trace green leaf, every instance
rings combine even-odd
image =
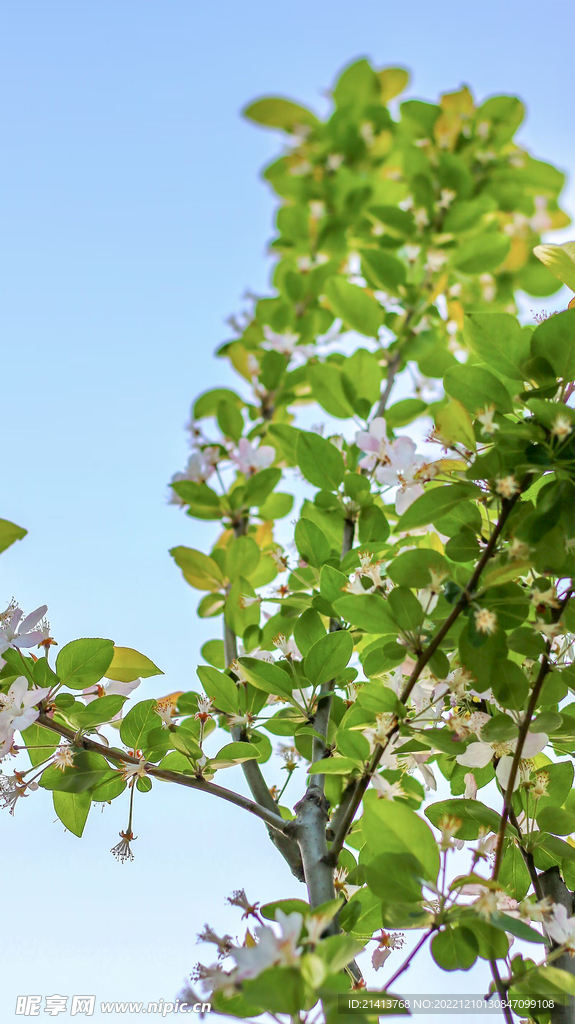
[[[524,380],[523,364],[530,358],[530,332],[523,329],[514,317],[506,313],[472,313],[465,315],[464,336],[467,344],[483,361],[494,368],[500,373],[514,380]]]
[[[247,628],[259,624],[260,614],[260,606],[258,602],[245,606],[243,599],[247,597],[256,597],[255,590],[248,580],[239,575],[231,586],[225,602],[224,615],[226,623],[237,636],[243,636]]]
[[[453,927],[448,925],[444,930],[436,934],[432,940],[431,945],[432,956],[439,967],[447,971],[458,970],[467,970],[475,963],[478,953],[478,942],[474,934],[470,929],[463,927]]]
[[[26,535],[28,531],[7,520],[0,519],[0,553],[5,550],[17,540],[21,540]]]
[[[225,401],[230,402],[238,408],[242,408],[244,403],[240,396],[235,392],[229,389],[223,388],[215,388],[202,393],[196,398],[193,409],[193,418],[198,419],[216,415],[218,406],[221,401]]]
[[[343,389],[341,367],[329,362],[308,365],[307,372],[309,383],[312,389],[313,397],[325,411],[337,418],[347,419],[354,415],[354,411]],[[274,434],[282,428],[272,426],[269,432]],[[284,427],[284,430],[295,429]]]
[[[358,535],[360,544],[369,544],[382,543],[389,537],[390,531],[390,527],[385,515],[381,509],[374,505],[361,509],[358,518]]]
[[[523,921],[504,914],[492,915],[491,922],[494,927],[501,929],[525,941],[544,944],[546,940],[544,936],[528,925]]]
[[[338,630],[327,634],[321,638],[314,644],[306,655],[304,666],[305,675],[313,685],[318,686],[327,681],[338,678],[347,666],[353,652],[353,640],[350,633],[345,630]]]
[[[241,657],[239,662],[247,679],[252,685],[266,693],[291,697],[292,683],[290,676],[277,665],[248,657]]]
[[[442,554],[430,548],[417,548],[419,549],[404,552],[396,557],[388,566],[387,573],[394,583],[404,587],[421,588],[427,587],[431,581],[430,570],[438,574],[448,573],[448,563]]]
[[[394,620],[400,628],[405,631],[413,630],[422,624],[424,616],[423,608],[416,596],[411,590],[405,587],[396,587],[390,593],[388,597],[388,607]]]
[[[510,395],[505,387],[497,377],[484,367],[473,365],[458,365],[448,370],[444,378],[444,387],[447,393],[458,400],[473,414],[487,407],[494,404],[500,413],[510,413],[513,408]]]
[[[91,803],[90,792],[73,793],[53,791],[53,803],[56,814],[67,830],[81,838],[89,812]]]
[[[223,401],[218,404],[217,413],[217,419],[218,425],[224,437],[228,438],[237,443],[242,435],[244,425],[242,413],[235,405],[227,401]]]
[[[305,999],[304,990],[304,981],[300,971],[293,967],[271,967],[259,974],[256,978],[247,980],[242,983],[242,990],[250,1004],[255,1004],[260,1008],[260,1012],[264,1010],[274,1014],[284,1013],[295,1017],[303,1007]],[[256,1012],[247,1016],[259,1016]]]
[[[48,729],[34,723],[23,731],[22,730],[21,736],[24,742],[29,748],[27,752],[33,767],[45,760],[58,746],[60,742],[60,736]]]
[[[420,879],[422,868],[416,856],[406,853],[399,854],[387,852],[379,854],[366,865],[366,878],[370,890],[383,899],[388,899],[392,891],[394,900],[405,903],[422,901],[422,885]]]
[[[73,689],[84,689],[98,682],[106,673],[113,660],[114,652],[114,645],[112,640],[84,638],[73,641],[62,648],[58,655],[56,662],[56,670],[62,684]]]
[[[120,735],[123,742],[129,747],[136,749],[140,749],[145,746],[147,735],[155,728],[161,725],[161,720],[156,710],[157,700],[151,699],[138,703],[130,710],[122,721],[120,728]]]
[[[499,881],[510,896],[519,901],[524,899],[529,889],[531,882],[530,876],[521,852],[515,844],[509,843],[506,847],[501,866]]]
[[[554,315],[538,325],[534,330],[531,341],[532,350],[534,355],[544,357],[552,366],[558,377],[567,382],[573,381],[575,377],[575,309],[570,309]]]
[[[548,243],[536,246],[533,251],[534,255],[541,261],[556,278],[575,292],[575,243],[570,242],[559,244]]]
[[[303,900],[295,898],[286,898],[264,904],[260,909],[261,916],[267,920],[275,921],[276,910],[281,909],[284,914],[299,913],[306,917],[310,910],[310,905]]]
[[[261,558],[261,551],[254,538],[250,536],[241,536],[231,540],[225,552],[225,572],[231,583],[241,576],[249,579],[257,569]]]
[[[43,773],[40,783],[41,787],[47,790],[77,793],[85,792],[114,777],[117,773],[110,769],[90,769],[84,770],[73,768],[68,768],[63,772],[55,768],[49,767]]]
[[[439,871],[440,859],[438,848],[433,834],[426,822],[404,803],[377,799],[376,793],[368,792],[364,798],[364,813],[362,819],[362,831],[369,849],[374,854],[384,853],[409,854],[415,855],[422,866],[422,874],[425,879],[435,882]]]
[[[471,931],[478,943],[478,955],[485,960],[502,959],[506,957],[509,947],[509,942],[505,934],[488,922],[470,914],[462,920],[466,932]],[[522,861],[524,869],[527,874],[529,886],[529,877],[520,853],[516,850]],[[514,898],[522,899],[523,896]]]
[[[437,436],[449,447],[453,442],[463,443],[468,450],[475,451],[476,445],[474,430],[470,414],[462,403],[456,399],[452,398],[445,405],[436,412],[435,419],[435,428]]]
[[[537,812],[537,821],[541,830],[556,835],[571,835],[575,830],[575,814],[560,807],[546,805]]]
[[[233,766],[244,762],[250,760],[258,759],[260,753],[256,745],[246,742],[233,742],[227,744],[218,751],[215,758],[209,761],[210,766],[220,769]]]
[[[480,801],[462,798],[453,798],[437,802],[425,808],[425,814],[437,828],[441,820],[446,817],[452,817],[461,820],[462,824],[457,833],[457,838],[465,841],[477,839],[482,828],[497,832],[499,827],[500,819],[498,814]]]
[[[522,709],[528,694],[528,682],[523,672],[517,664],[508,659],[500,658],[495,653],[494,661],[490,675],[491,686],[495,697],[502,706],[517,710]],[[481,653],[477,656],[481,659]],[[477,648],[481,652],[482,648]]]
[[[298,435],[297,450],[297,463],[304,477],[315,486],[325,491],[336,491],[343,480],[345,469],[342,455],[331,442],[314,433],[303,431]]]
[[[363,348],[359,348],[350,356],[346,359],[342,369],[342,386],[345,394],[357,414],[363,418],[367,418],[374,403],[379,401],[381,385],[381,369],[377,355]]]
[[[336,755],[331,757],[323,758],[311,764],[308,768],[308,774],[314,775],[317,774],[322,774],[346,775],[358,769],[358,764],[357,760],[348,757]]]
[[[396,636],[398,632],[397,627],[388,610],[386,601],[382,596],[367,593],[363,595],[346,595],[332,603],[337,614],[352,624],[362,629],[366,632],[379,635],[383,634]]]
[[[320,577],[320,593],[323,598],[331,604],[332,603],[343,596],[343,592],[348,583],[348,577],[344,574],[329,565],[324,565],[321,570]]]
[[[200,666],[196,669],[198,676],[208,697],[212,699],[216,708],[229,714],[234,714],[238,712],[239,706],[238,688],[229,675],[209,666]]]
[[[90,702],[87,706],[83,707],[79,710],[76,708],[73,712],[73,721],[83,728],[92,727],[112,720],[122,708],[128,697],[114,694],[109,694],[96,699]]]
[[[457,269],[467,274],[479,274],[491,271],[500,266],[508,254],[510,247],[510,238],[502,233],[491,232],[476,236],[458,245],[456,249],[453,264]]]
[[[245,503],[247,507],[258,506],[264,502],[268,498],[275,487],[279,482],[281,478],[281,470],[275,467],[270,467],[259,471],[249,478],[245,486]]]
[[[170,485],[176,494],[182,499],[184,503],[189,505],[189,514],[196,518],[209,520],[220,519],[222,512],[222,506],[220,498],[216,492],[205,483],[197,483],[190,480],[180,480]]]
[[[280,492],[276,492],[269,495],[264,502],[258,509],[258,515],[265,520],[277,520],[285,517],[292,509],[294,500],[291,494]]]
[[[382,103],[386,104],[405,89],[409,82],[409,73],[406,69],[389,67],[381,69],[376,73],[380,83],[381,95]]]
[[[296,525],[294,536],[296,546],[303,560],[308,564],[319,569],[330,556],[331,546],[325,535],[315,523],[308,519],[302,517]]]
[[[406,267],[399,259],[385,251],[376,249],[365,250],[361,255],[362,263],[367,277],[373,280],[376,287],[390,294],[397,295],[401,293],[401,288],[406,282]]]
[[[196,589],[215,592],[221,589],[224,581],[222,573],[216,561],[203,553],[194,549],[181,546],[170,550],[170,554],[174,559],[187,582]]]
[[[397,532],[409,531],[434,522],[449,513],[461,503],[469,499],[483,494],[479,488],[473,485],[459,483],[429,489],[414,502],[401,517],[397,526]]]
[[[420,399],[412,398],[407,398],[394,403],[390,408],[386,410],[385,417],[387,425],[395,429],[402,427],[410,423],[425,412],[428,404]]]
[[[336,316],[340,317],[351,328],[361,334],[370,337],[377,337],[383,318],[383,312],[376,300],[369,296],[365,290],[354,284],[350,283],[342,277],[334,277],[326,283],[325,293],[332,310]]]
[[[113,680],[123,682],[130,682],[140,678],[145,678],[164,673],[148,658],[134,649],[122,647],[114,647],[114,653],[112,661],[106,672],[106,677]]]
[[[313,125],[317,123],[317,118],[311,111],[297,103],[286,98],[273,96],[261,98],[248,105],[243,111],[243,116],[252,121],[263,126],[281,129],[290,132],[297,126],[308,125]]]
[[[294,638],[299,650],[304,657],[315,643],[327,634],[319,613],[314,608],[308,608],[299,616],[295,624],[294,631]],[[321,574],[332,567],[324,566]]]

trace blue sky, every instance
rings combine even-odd
[[[0,37],[2,164],[0,171],[3,382],[0,416],[5,450],[0,515],[28,528],[28,538],[2,556],[0,599],[15,595],[26,610],[47,602],[55,635],[61,642],[82,635],[103,636],[144,651],[166,671],[166,679],[143,684],[143,697],[192,687],[200,643],[214,632],[193,618],[197,595],[184,584],[166,552],[177,543],[201,547],[213,533],[166,505],[166,482],[187,458],[183,427],[192,397],[227,376],[211,352],[226,337],[225,318],[240,307],[244,289],[265,289],[270,267],[265,254],[274,200],[258,178],[259,169],[278,150],[279,139],[240,120],[240,107],[260,94],[282,93],[324,110],[326,90],[343,64],[366,53],[378,64],[406,65],[414,72],[409,94],[427,99],[467,82],[478,96],[513,91],[526,101],[529,113],[520,138],[536,154],[567,170],[572,162],[572,4],[563,0],[460,2],[277,0],[186,2],[179,0],[22,0],[4,7]],[[198,956],[194,936],[206,920],[233,931],[237,921],[222,905],[229,890],[242,885],[261,900],[299,891],[261,839],[259,824],[199,798],[157,787],[140,801],[135,864],[120,868],[108,852],[123,824],[123,807],[92,814],[83,842],[63,833],[46,796],[32,799],[0,823],[4,868],[17,880],[2,892],[11,948],[3,965],[2,1018],[11,1019],[17,993],[96,993],[100,999],[169,999]],[[470,987],[467,975],[453,984]]]

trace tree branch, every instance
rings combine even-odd
[[[242,769],[245,779],[253,798],[259,806],[271,813],[277,815],[277,805],[272,796],[257,761],[251,760],[242,763]],[[269,835],[271,840],[287,862],[294,876],[300,881],[304,881],[304,871],[300,851],[296,842],[285,834],[280,834],[275,830],[269,830]],[[224,614],[224,650],[225,660],[228,667],[237,657],[237,646],[236,637],[225,620]],[[242,740],[242,727],[236,726],[231,729],[232,739],[237,742]],[[234,528],[235,536],[241,536],[245,531],[246,525],[244,520]]]
[[[313,721],[314,730],[321,736],[314,736],[312,744],[312,763],[316,763],[325,756],[329,723],[333,698],[335,680],[330,680],[320,687],[317,709]],[[341,561],[353,546],[355,527],[355,519],[344,519],[343,530]],[[309,785],[314,786],[323,790],[325,786],[325,775],[311,775]],[[340,622],[336,619],[330,619],[330,632],[334,632],[340,628]]]
[[[543,899],[544,895],[540,881],[540,877],[537,872],[534,861],[533,854],[522,845],[521,838],[522,835],[520,826],[512,807],[509,808],[509,820],[511,824],[516,830],[520,838],[518,845],[528,871],[534,891],[539,901]]]
[[[456,605],[428,646],[419,656],[415,666],[400,695],[401,704],[405,704],[421,673],[459,616],[467,607],[472,599],[473,592],[486,565],[495,552],[498,541],[509,516],[520,496],[521,491],[511,498],[503,501],[501,513],[486,547]],[[354,793],[340,822],[330,852],[333,863],[337,863],[338,858],[346,837],[371,779],[392,736],[397,732],[399,726],[397,719],[391,726],[384,744],[377,744],[367,769],[357,781]]]
[[[507,988],[504,984],[499,973],[498,967],[495,959],[491,959],[489,962],[496,989],[502,1003],[502,1010],[506,1023],[507,1024],[513,1024],[513,1018],[511,1010],[507,1004]]]
[[[401,356],[398,351],[389,359],[386,384],[381,394],[380,400],[375,413],[375,418],[383,416],[395,381],[395,379],[401,363]],[[406,318],[406,324],[409,322]]]
[[[437,928],[434,924],[427,932],[425,932],[416,945],[396,972],[393,974],[384,987],[384,991],[389,991],[390,986],[408,969],[413,959],[426,942]]]
[[[286,822],[276,811],[272,812],[246,797],[196,776],[186,775],[169,770],[159,768],[149,761],[144,763],[146,774],[154,778],[211,794],[246,810],[266,823],[280,838],[285,835]],[[74,747],[98,753],[107,759],[120,764],[140,764],[140,759],[123,751],[84,737],[78,739],[78,734],[72,729],[56,722],[42,712],[37,719],[38,724],[69,740]]]
[[[554,903],[564,905],[570,916],[574,913],[574,895],[567,887],[562,878],[558,867],[555,866],[543,872],[538,876],[543,894],[551,899]],[[552,1024],[573,1024],[575,1017],[575,997],[568,996],[565,1005],[556,1003],[551,1011],[551,1018]],[[554,959],[554,966],[568,972],[571,976],[575,975],[575,959],[568,951]],[[558,944],[552,943],[552,949],[556,949]]]
[[[504,793],[504,803],[498,835],[494,868],[492,876],[493,880],[497,880],[501,866],[503,854],[503,840],[511,806],[513,793],[525,742],[544,681],[551,668],[549,659],[552,643],[548,640],[539,671],[519,732],[507,786]],[[552,622],[558,622],[562,612],[571,596],[572,590],[570,587],[561,601],[559,607],[552,612]]]

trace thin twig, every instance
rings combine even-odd
[[[312,763],[316,763],[325,756],[335,681],[332,679],[323,684],[320,689],[317,708],[313,721],[314,731],[320,735],[313,736],[312,751]],[[343,532],[341,557],[342,561],[354,545],[355,519],[345,519],[343,526]],[[310,775],[309,785],[314,786],[323,790],[325,786],[325,775]],[[334,632],[340,629],[339,619],[330,619],[330,632]]]
[[[495,985],[502,1004],[501,1008],[506,1022],[509,1024],[513,1024],[513,1019],[511,1010],[508,1005],[507,989],[502,980],[495,959],[490,959],[490,966]]]
[[[412,960],[435,930],[438,930],[434,924],[421,938],[400,967],[392,976],[388,981],[384,987],[384,991],[388,991],[390,987],[409,967]]]
[[[503,501],[501,513],[483,553],[467,585],[446,621],[424,651],[419,656],[415,666],[400,695],[401,704],[405,704],[421,673],[459,616],[467,607],[472,599],[474,589],[486,565],[494,553],[500,536],[509,516],[521,493],[520,491],[510,499]],[[380,763],[381,757],[391,738],[399,730],[399,724],[396,719],[391,726],[385,744],[377,744],[367,769],[357,782],[353,796],[350,800],[346,812],[342,817],[330,851],[331,860],[336,863],[348,832],[372,777]]]
[[[246,797],[196,776],[186,775],[169,770],[159,768],[150,762],[144,762],[146,773],[151,777],[208,793],[244,809],[264,821],[267,825],[281,834],[285,833],[286,822],[277,813],[273,813]],[[69,740],[74,747],[99,753],[107,759],[122,764],[140,764],[139,758],[113,747],[108,747],[103,744],[85,737],[80,738],[74,730],[53,720],[42,712],[37,719],[38,724]]]
[[[551,669],[549,657],[551,651],[552,641],[548,640],[539,671],[519,732],[508,781],[504,794],[504,802],[498,835],[494,868],[492,876],[493,880],[497,880],[501,866],[503,854],[503,841],[507,822],[512,802],[512,798],[525,742],[543,685],[547,675]],[[570,587],[560,602],[558,609],[553,610],[551,618],[554,623],[559,621],[561,614],[573,593]]]
[[[511,805],[509,811],[509,820],[511,824],[516,830],[520,838],[518,844],[520,851],[522,855],[532,883],[534,891],[539,901],[543,900],[543,893],[540,880],[535,865],[533,855],[530,851],[525,848],[521,841],[522,834],[520,825]]]

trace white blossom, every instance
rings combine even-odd
[[[14,730],[22,731],[32,724],[39,717],[39,709],[35,706],[50,692],[50,688],[38,688],[28,689],[28,683],[25,677],[21,676],[16,679],[10,687],[7,694],[0,694],[0,742],[4,742],[13,734]]]
[[[47,606],[42,605],[23,618],[23,611],[18,607],[10,606],[0,617],[0,655],[9,648],[13,649],[30,648],[39,645],[43,639],[43,630],[34,630],[34,628],[46,614]]]
[[[478,768],[484,768],[491,762],[494,756],[499,759],[496,770],[497,778],[502,788],[506,789],[508,784],[515,751],[517,746],[518,738],[511,740],[491,743],[481,739],[470,744],[465,751],[455,757],[458,763],[467,767]],[[522,758],[531,758],[542,751],[548,743],[548,736],[543,733],[534,733],[528,732],[522,750]],[[518,787],[520,780],[518,774],[515,780],[514,789]]]
[[[261,445],[258,447],[250,442],[247,438],[242,437],[239,441],[237,451],[231,454],[231,459],[246,476],[250,476],[261,470],[265,469],[271,466],[275,458],[275,449],[267,445]]]
[[[230,953],[238,967],[238,980],[254,978],[271,966],[294,966],[300,958],[301,949],[298,945],[303,923],[303,916],[299,913],[284,914],[279,908],[274,916],[281,930],[279,935],[269,926],[257,926],[254,932],[258,940],[254,946],[231,947]]]

